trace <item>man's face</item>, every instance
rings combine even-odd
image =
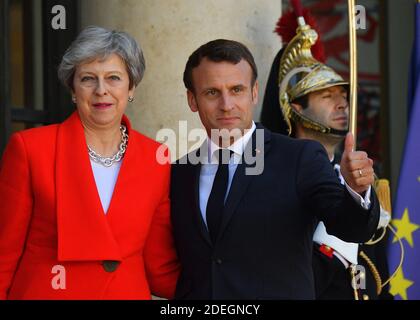
[[[344,130],[348,130],[348,117],[349,112],[346,89],[342,86],[333,86],[333,87],[310,93],[308,96],[308,107],[305,109],[300,111],[303,115],[313,120],[333,129]]]
[[[251,128],[254,108],[258,100],[258,82],[251,86],[252,78],[252,69],[246,60],[242,60],[236,64],[228,62],[214,62],[204,58],[198,66],[192,70],[192,78],[195,92],[187,91],[189,106],[194,113],[198,111],[201,121],[210,137],[211,129],[237,129],[241,130],[242,134],[245,129]]]

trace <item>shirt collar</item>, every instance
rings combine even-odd
[[[232,156],[234,164],[238,164],[244,152],[246,146],[250,139],[251,139],[252,135],[256,128],[254,121],[252,121],[252,125],[250,129],[245,129],[245,134],[240,138],[236,140],[233,144],[228,147],[229,150],[233,151],[233,156]],[[207,136],[208,154],[208,163],[214,164],[218,164],[218,161],[215,152],[221,148],[216,144]]]

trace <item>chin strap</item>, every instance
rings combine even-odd
[[[345,136],[349,132],[346,130],[340,130],[331,128],[323,125],[299,113],[295,110],[292,108],[290,108],[290,116],[292,121],[301,123],[304,127],[312,130],[326,134],[328,134],[340,136]]]

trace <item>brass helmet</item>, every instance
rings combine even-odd
[[[311,47],[316,43],[318,36],[317,32],[309,26],[301,15],[298,19],[298,27],[296,31],[296,35],[288,44],[283,54],[280,62],[279,77],[279,100],[283,115],[288,127],[289,135],[291,134],[292,128],[291,121],[295,122],[299,122],[305,127],[323,133],[344,136],[348,130],[339,130],[328,127],[309,118],[301,114],[291,107],[291,102],[307,94],[334,86],[341,85],[348,87],[349,83],[345,80],[331,68],[317,60],[312,56]]]

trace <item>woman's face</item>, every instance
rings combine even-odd
[[[73,94],[75,97],[78,111],[83,124],[92,129],[103,129],[108,127],[119,126],[123,114],[124,114],[129,97],[133,96],[134,90],[134,86],[130,91],[129,86],[129,77],[123,60],[116,54],[112,54],[103,60],[97,60],[77,66],[73,81]]]

